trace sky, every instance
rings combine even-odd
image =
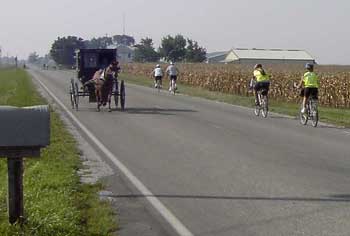
[[[125,1],[114,0],[0,0],[0,44],[3,55],[18,56],[25,59],[30,52],[36,51],[41,55],[48,53],[52,44],[56,38],[71,35],[79,36],[85,39],[107,35],[123,34],[123,14],[125,14],[126,34],[134,36],[137,42],[144,37],[152,37],[157,47],[164,36],[180,34],[197,41],[210,52],[228,50],[234,47],[257,48],[303,49],[307,51],[321,64],[350,64],[350,26],[350,0],[344,0],[241,0],[172,0],[131,0]]]

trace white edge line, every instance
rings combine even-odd
[[[39,83],[46,91],[61,107],[69,116],[79,127],[98,147],[116,166],[129,180],[137,189],[149,202],[164,218],[173,228],[179,235],[184,236],[193,236],[193,235],[186,226],[184,226],[176,216],[156,197],[154,195],[125,165],[110,151],[100,142],[98,138],[91,133],[73,114],[48,88],[46,85],[34,76],[34,77]]]

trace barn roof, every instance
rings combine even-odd
[[[275,60],[314,60],[314,59],[310,54],[303,50],[296,50],[274,49],[252,49],[236,48],[231,51],[240,59],[265,59],[270,60],[268,59]]]
[[[230,52],[226,51],[221,51],[217,52],[207,53],[207,58],[213,58],[221,56],[225,56]]]

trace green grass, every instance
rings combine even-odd
[[[42,151],[42,156],[38,159],[25,159],[24,187],[25,215],[26,221],[23,227],[16,225],[12,226],[8,224],[6,200],[7,196],[7,165],[5,159],[0,159],[0,235],[25,235],[46,236],[50,235],[61,236],[68,236],[85,235],[89,236],[98,235],[111,235],[116,229],[116,225],[115,218],[108,203],[99,201],[98,192],[102,188],[101,184],[93,185],[81,184],[77,174],[77,170],[82,167],[76,142],[72,136],[64,127],[64,125],[57,114],[51,111],[51,145]],[[26,72],[22,70],[4,69],[0,71],[0,105],[28,106],[46,103],[37,93]]]
[[[181,77],[178,86],[180,93],[192,96],[206,98],[206,99],[218,101],[247,107],[253,107],[254,101],[253,96],[247,97],[210,91],[205,89],[190,86],[181,84]],[[340,109],[324,107],[319,107],[320,115],[320,121],[326,122],[341,126],[350,127],[350,109]],[[296,117],[298,115],[300,104],[281,102],[275,101],[270,98],[270,111],[282,114],[284,114]],[[127,82],[130,83],[149,87],[153,87],[154,83],[151,79],[144,76],[138,76],[127,74],[121,74],[119,79],[123,79]],[[163,81],[164,88],[168,88],[168,80]]]

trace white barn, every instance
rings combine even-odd
[[[295,50],[273,49],[252,49],[236,48],[229,51],[224,54],[221,52],[217,54],[207,54],[207,63],[224,63],[247,64],[255,64],[259,63],[266,64],[295,64],[316,63],[315,59],[307,52],[303,50]]]

